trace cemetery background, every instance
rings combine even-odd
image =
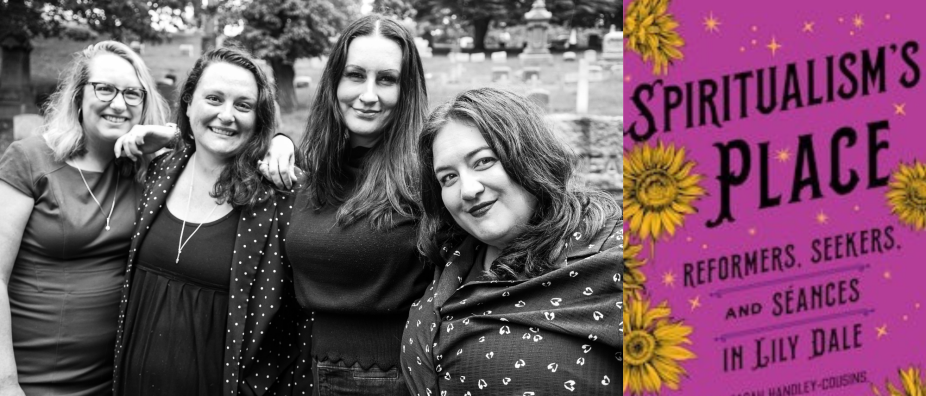
[[[563,47],[553,46],[548,60],[530,62],[519,59],[522,48],[506,48],[475,52],[471,49],[430,48],[425,51],[432,54],[423,58],[431,109],[462,90],[485,86],[505,88],[533,98],[546,108],[549,120],[557,131],[580,154],[582,171],[593,185],[605,189],[621,198],[622,190],[622,137],[618,138],[618,130],[622,131],[623,87],[622,58],[604,60],[601,51],[565,51]],[[198,32],[174,34],[170,41],[159,45],[146,44],[140,52],[155,78],[161,81],[171,75],[177,78],[174,87],[161,85],[161,93],[171,100],[176,98],[175,88],[184,78],[201,52],[202,34]],[[72,54],[105,37],[99,37],[93,41],[85,42],[54,38],[35,40],[31,58],[33,87],[38,103],[56,89],[58,77],[71,59]],[[295,64],[297,106],[294,112],[283,114],[283,131],[297,140],[301,139],[315,91],[326,58],[299,59]],[[577,96],[580,88],[579,73],[580,62],[588,66],[587,110],[577,114]],[[11,118],[0,119],[0,154],[4,151],[14,138]]]

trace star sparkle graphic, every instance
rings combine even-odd
[[[905,109],[906,103],[894,103],[893,105],[894,109],[894,113],[895,115],[899,115],[906,116],[906,112]]]
[[[663,274],[662,279],[662,283],[667,287],[669,287],[674,288],[675,284],[675,275],[672,271],[668,271]]]
[[[765,46],[770,49],[772,56],[775,56],[777,51],[782,47],[777,41],[776,37],[774,35],[770,43]]]
[[[691,311],[693,311],[698,308],[701,307],[700,296],[701,295],[699,295],[692,299],[687,300],[691,306]]]
[[[707,32],[714,33],[719,32],[719,27],[722,23],[714,16],[712,10],[707,18],[706,16],[703,23]]]
[[[829,217],[827,214],[822,211],[821,211],[815,216],[817,223],[818,223],[822,225],[828,223]]]
[[[803,27],[802,32],[807,33],[813,33],[814,31],[814,26],[815,22],[811,21],[808,21],[803,23]]]
[[[864,25],[864,21],[863,18],[861,14],[856,14],[853,19],[853,27],[854,25],[857,29],[861,29]]]
[[[888,334],[887,329],[887,324],[883,324],[883,325],[879,327],[875,327],[875,328],[877,332],[877,339],[880,339]]]
[[[786,162],[790,160],[791,156],[791,154],[789,148],[783,148],[785,149],[778,150],[776,153],[776,159],[780,162]]]

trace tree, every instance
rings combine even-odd
[[[523,14],[529,10],[532,2],[528,0],[412,0],[418,15],[425,16],[432,21],[439,23],[445,18],[449,18],[453,16],[468,22],[473,26],[474,31],[473,38],[475,51],[483,51],[485,47],[485,39],[492,21],[515,21],[523,19]]]
[[[550,0],[546,5],[553,15],[551,22],[560,25],[571,27],[598,27],[598,26],[609,27],[611,24],[620,25],[622,20],[622,2],[615,0]]]
[[[95,1],[73,0],[42,1],[36,0],[1,0],[0,5],[0,45],[3,61],[0,73],[0,103],[21,103],[31,108],[34,104],[31,85],[30,60],[33,39],[43,37],[66,37],[74,39],[87,39],[86,30],[73,28],[76,26],[107,35],[117,40],[123,41],[131,39],[158,42],[167,37],[166,26],[181,26],[180,12],[184,4],[181,0],[164,0],[157,3],[150,3],[145,0],[99,0]]]
[[[475,50],[482,52],[485,48],[485,39],[492,22],[519,23],[524,22],[524,16],[531,8],[535,0],[411,0],[419,16],[427,16],[426,18],[439,23],[445,17],[454,16],[468,22],[473,26],[473,38]],[[572,27],[584,27],[607,26],[611,24],[619,24],[622,19],[622,1],[616,0],[551,0],[544,3],[553,15],[552,23]]]
[[[297,101],[293,84],[295,76],[294,62],[299,58],[321,56],[331,45],[333,40],[359,13],[359,2],[348,0],[311,1],[297,0],[253,0],[238,3],[226,2],[220,9],[221,21],[225,24],[235,24],[243,21],[244,27],[242,33],[232,39],[251,51],[254,55],[267,61],[271,67],[278,87],[281,110],[285,112],[294,111]]]

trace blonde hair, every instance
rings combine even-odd
[[[83,88],[89,81],[89,64],[94,57],[103,53],[110,53],[128,61],[133,67],[142,86],[146,93],[143,105],[141,124],[154,124],[161,125],[167,122],[170,110],[166,101],[158,92],[153,78],[143,60],[129,47],[117,41],[103,41],[89,46],[82,51],[76,53],[59,84],[58,88],[51,96],[44,108],[45,120],[42,130],[45,141],[52,150],[57,161],[63,161],[85,153],[84,134],[79,113],[83,100]],[[142,173],[146,164],[139,164]]]

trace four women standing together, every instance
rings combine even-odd
[[[340,36],[323,73],[302,144],[295,156],[302,172],[292,189],[272,186],[259,175],[286,174],[257,159],[285,157],[294,149],[285,137],[271,138],[276,129],[274,88],[252,58],[237,49],[215,49],[198,60],[182,88],[177,121],[180,138],[173,150],[152,160],[147,153],[135,166],[112,158],[114,144],[133,156],[165,146],[175,128],[162,126],[166,112],[140,59],[120,43],[97,44],[103,54],[85,52],[87,71],[62,88],[63,104],[73,104],[72,125],[47,124],[44,136],[14,144],[0,162],[0,199],[13,203],[0,209],[13,223],[0,236],[0,394],[101,394],[110,389],[124,395],[197,394],[313,394],[326,395],[439,394],[443,391],[506,393],[546,390],[616,395],[618,329],[619,209],[612,198],[577,187],[573,177],[574,159],[543,123],[541,112],[513,94],[490,89],[465,92],[433,113],[426,127],[427,96],[421,62],[409,32],[392,20],[373,15],[357,20]],[[534,380],[542,361],[553,359],[570,375]],[[57,128],[70,128],[73,148],[58,154]],[[564,367],[577,352],[584,360],[580,367]],[[532,376],[507,375],[521,364]],[[558,303],[548,309],[538,307],[548,298]],[[530,346],[541,352],[525,356]]]

